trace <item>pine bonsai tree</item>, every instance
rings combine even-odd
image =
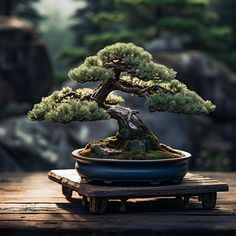
[[[181,156],[181,153],[165,145],[160,143],[156,136],[154,135],[140,118],[138,111],[118,105],[123,101],[122,97],[113,95],[112,92],[117,90],[145,98],[145,104],[150,112],[159,111],[166,111],[185,114],[195,114],[208,113],[214,110],[215,106],[209,101],[205,101],[198,95],[194,92],[190,90],[182,83],[175,79],[176,72],[160,64],[154,63],[151,55],[142,48],[138,47],[131,43],[116,43],[101,50],[94,56],[88,57],[81,66],[72,69],[69,73],[69,77],[79,83],[92,82],[99,82],[98,86],[94,89],[83,88],[73,91],[69,88],[64,88],[43,99],[40,103],[35,105],[28,115],[31,120],[45,120],[66,123],[72,121],[87,121],[107,119],[116,119],[118,123],[119,129],[116,135],[88,144],[83,152],[83,155],[119,158],[131,158],[142,159],[176,157]]]

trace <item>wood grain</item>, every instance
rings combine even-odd
[[[188,194],[207,193],[223,191],[228,191],[228,185],[217,180],[211,178],[196,174],[188,173],[180,184],[173,185],[159,186],[148,185],[142,186],[138,185],[132,186],[117,185],[119,186],[95,185],[89,184],[82,181],[75,170],[71,169],[72,170],[53,170],[48,173],[48,178],[60,184],[68,187],[76,191],[80,194],[87,197],[107,197],[111,198],[120,197],[138,197],[145,196],[143,197],[162,196],[171,196],[181,194]]]
[[[194,235],[236,235],[236,173],[197,173],[200,179],[195,181],[186,181],[193,183],[199,183],[201,179],[219,187],[224,182],[230,185],[229,192],[220,192],[218,195],[218,200],[216,209],[210,210],[205,210],[200,207],[197,198],[191,199],[190,205],[185,209],[182,200],[176,200],[173,198],[153,198],[147,195],[148,199],[133,198],[127,203],[128,213],[124,214],[117,213],[119,206],[119,200],[114,200],[110,201],[108,207],[108,213],[104,215],[90,215],[87,208],[82,206],[81,201],[81,197],[74,192],[72,202],[67,201],[63,196],[61,192],[61,186],[47,179],[47,173],[10,174],[0,174],[0,235],[58,235],[60,233],[63,235],[146,235],[185,235],[189,234]],[[221,183],[215,181],[211,181],[208,177],[215,179],[219,179]],[[104,191],[110,191],[106,187]]]

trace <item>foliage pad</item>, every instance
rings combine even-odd
[[[163,65],[155,63],[153,61],[152,55],[146,51],[142,48],[135,45],[131,43],[116,43],[101,50],[94,56],[87,58],[83,64],[78,67],[71,70],[68,75],[70,78],[80,83],[89,82],[103,81],[109,79],[116,79],[115,71],[119,71],[117,72],[127,74],[134,78],[137,77],[141,80],[145,81],[154,80],[165,81],[169,81],[175,78],[176,72],[170,69]]]
[[[185,85],[177,80],[174,80],[169,83],[162,85],[169,89],[170,93],[166,93],[160,92],[161,93],[156,93],[152,95],[146,99],[146,105],[149,109],[151,112],[158,111],[165,111],[177,113],[188,114],[195,114],[208,113],[214,111],[215,107],[211,102],[207,100],[207,101],[203,100],[198,94],[193,91],[187,89],[186,85]]]
[[[58,122],[65,123],[72,121],[83,121],[87,120],[88,121],[108,119],[110,118],[104,109],[100,108],[95,101],[89,100],[80,101],[76,98],[72,98],[59,102],[58,101],[62,96],[72,91],[69,87],[61,89],[63,90],[53,92],[50,96],[43,98],[41,102],[35,105],[33,109],[28,113],[28,117],[32,120],[41,120],[54,121]],[[85,95],[90,92],[87,90],[83,92],[79,89],[79,96]]]

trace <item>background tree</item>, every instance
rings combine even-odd
[[[218,26],[218,17],[215,11],[210,6],[210,0],[163,0],[159,1],[151,0],[113,0],[109,1],[101,0],[98,1],[88,0],[83,9],[78,10],[75,16],[78,22],[74,27],[78,48],[66,51],[61,56],[73,56],[72,62],[77,62],[86,56],[91,55],[108,44],[119,42],[133,42],[139,45],[143,45],[146,42],[153,39],[162,37],[166,39],[176,37],[185,48],[190,48],[199,49],[207,51],[221,50],[225,50],[230,39],[230,27]]]
[[[75,41],[76,48],[71,48],[64,50],[61,54],[61,58],[69,58],[69,61],[73,64],[79,63],[77,61],[83,60],[86,56],[94,54],[98,50],[106,46],[106,45],[118,42],[132,42],[140,45],[143,41],[140,37],[136,37],[133,31],[129,31],[129,30],[124,24],[125,21],[123,13],[117,12],[120,10],[118,2],[115,0],[108,1],[106,0],[100,0],[96,1],[92,0],[84,1],[83,0],[78,2],[84,2],[84,7],[77,10],[74,16],[75,22],[72,28],[75,33],[76,43]]]

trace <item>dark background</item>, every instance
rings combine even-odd
[[[74,66],[79,64],[87,56],[92,55],[98,50],[109,44],[117,42],[132,42],[143,47],[153,54],[154,60],[175,69],[178,73],[177,78],[187,84],[190,89],[197,91],[200,95],[216,104],[217,108],[214,113],[204,116],[191,116],[166,113],[149,113],[145,108],[142,99],[125,95],[127,105],[140,110],[142,117],[162,142],[192,153],[191,170],[197,170],[236,171],[236,26],[236,1],[232,0],[91,0],[84,1],[74,0],[0,0],[0,152],[0,172],[17,171],[15,172],[48,170],[54,168],[73,168],[74,162],[70,154],[74,148],[83,147],[88,141],[95,140],[114,133],[117,127],[115,121],[87,122],[83,123],[75,122],[65,125],[46,122],[31,122],[26,118],[27,111],[31,109],[34,103],[54,90],[66,86],[79,87],[73,82],[67,80],[67,71]]]

